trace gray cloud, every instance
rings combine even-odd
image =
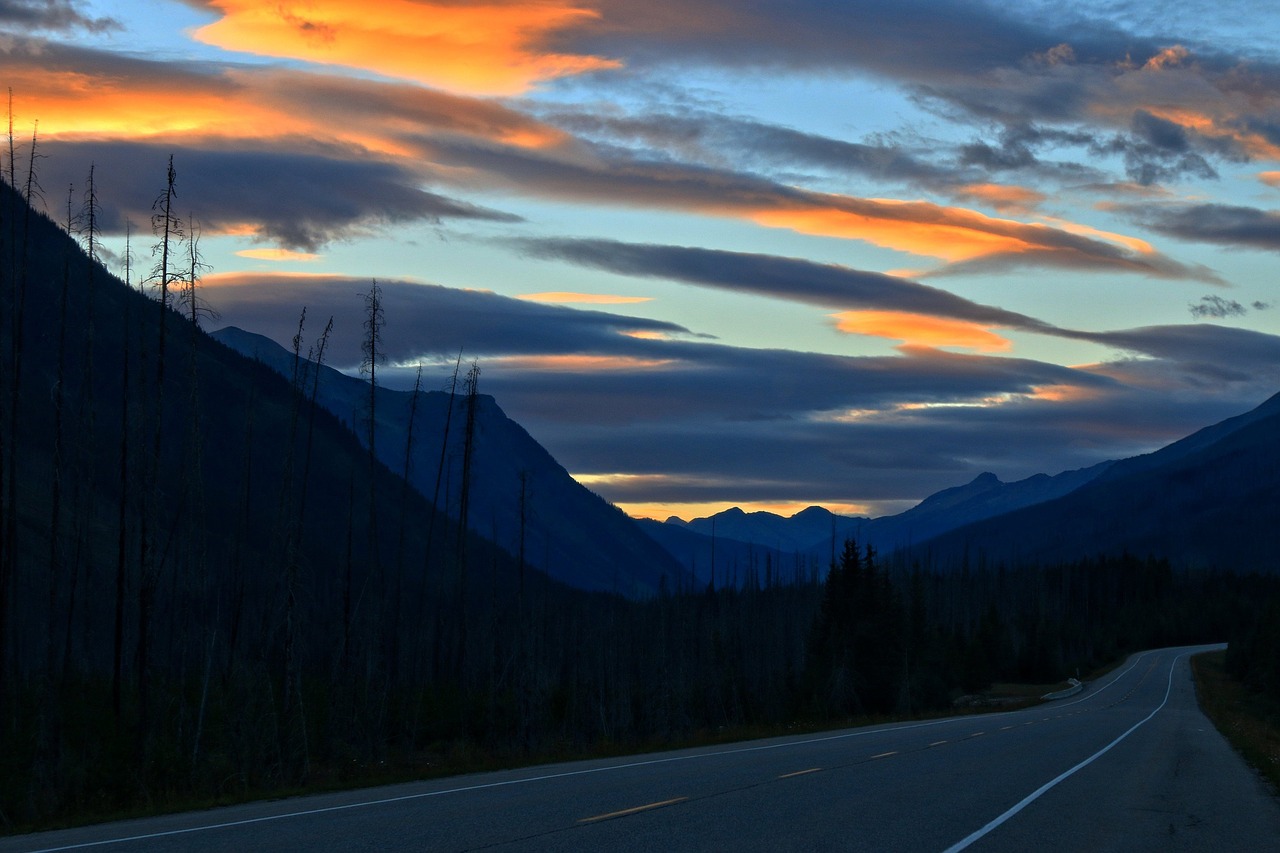
[[[87,15],[80,11],[82,4],[73,0],[0,0],[0,27],[14,26],[23,31],[35,30],[58,31],[82,30],[97,33],[107,32],[122,29],[120,23],[111,17],[95,17]]]
[[[637,332],[682,335],[689,331],[677,324],[542,304],[501,296],[488,291],[463,290],[416,282],[379,279],[388,322],[384,332],[383,350],[392,362],[412,362],[420,358],[451,361],[461,349],[480,358],[520,355],[608,354],[635,356],[648,354],[648,344],[626,335]],[[371,279],[340,276],[300,276],[245,272],[212,277],[204,295],[221,316],[223,321],[288,343],[295,332],[300,311],[306,306],[310,318],[336,317],[329,361],[336,366],[352,367],[361,361],[362,295],[369,290]]]
[[[1127,208],[1128,212],[1137,219],[1155,230],[1184,240],[1259,248],[1272,251],[1280,250],[1280,212],[1241,206],[1217,204],[1200,204],[1153,208]]]
[[[744,118],[691,109],[668,112],[623,116],[579,108],[560,108],[544,112],[544,119],[583,138],[606,144],[639,146],[655,157],[664,152],[677,152],[686,159],[717,167],[750,166],[766,169],[817,169],[836,174],[855,174],[877,180],[923,186],[944,187],[977,179],[979,174],[930,161],[901,141],[852,142]]]
[[[1255,154],[1243,138],[1251,133],[1273,142],[1280,138],[1280,65],[1205,45],[1198,30],[1152,36],[1122,29],[1117,23],[1077,10],[1038,14],[1024,6],[941,0],[914,0],[889,6],[865,0],[835,4],[814,0],[787,3],[784,11],[766,0],[732,3],[725,0],[657,0],[642,5],[610,0],[595,27],[565,35],[572,46],[623,58],[628,66],[709,64],[721,67],[818,71],[868,72],[903,85],[922,104],[953,122],[968,123],[1003,136],[1034,122],[1049,132],[1096,137],[1069,142],[1122,156],[1127,176],[1144,183],[1215,177],[1214,159],[1249,160]],[[959,164],[1000,170],[1039,167],[1034,146],[976,139],[962,154]],[[1153,114],[1153,104],[1185,104],[1215,120],[1209,133]],[[1058,163],[1058,169],[1089,171],[1089,163]],[[1195,52],[1161,53],[1173,45],[1192,45]],[[1251,104],[1246,115],[1238,115],[1241,102]]]
[[[516,221],[516,217],[418,188],[421,177],[398,163],[341,156],[341,152],[314,146],[311,153],[293,147],[276,149],[241,146],[219,150],[172,145],[119,142],[52,142],[43,147],[49,158],[42,164],[41,181],[47,186],[83,185],[88,162],[96,165],[96,178],[104,208],[102,226],[105,232],[123,233],[126,217],[136,226],[149,222],[152,200],[163,188],[166,161],[172,153],[177,171],[178,209],[183,217],[193,212],[209,232],[248,224],[256,229],[258,239],[293,249],[313,251],[327,243],[378,226],[447,219]]]
[[[1237,301],[1214,295],[1207,295],[1202,297],[1198,303],[1189,303],[1189,311],[1193,317],[1198,319],[1209,318],[1221,319],[1232,316],[1244,316],[1249,309]]]
[[[1215,275],[1204,267],[1184,265],[1156,252],[1136,252],[1118,244],[1044,225],[978,217],[970,212],[926,203],[887,203],[871,199],[813,192],[744,173],[678,163],[648,161],[584,162],[532,151],[445,140],[432,145],[433,156],[443,164],[478,170],[505,188],[562,199],[673,209],[686,209],[714,215],[738,216],[795,211],[814,213],[829,211],[877,220],[929,227],[947,226],[1020,243],[1019,249],[941,268],[939,273],[1037,266],[1126,271],[1158,277],[1219,282]]]
[[[625,275],[667,278],[697,285],[806,303],[829,309],[871,309],[917,313],[1048,334],[1060,332],[1054,326],[1022,314],[975,303],[944,290],[894,276],[794,258],[687,247],[581,239],[524,240],[517,243],[534,256],[552,258]]]

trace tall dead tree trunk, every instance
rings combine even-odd
[[[390,654],[391,682],[395,683],[399,665],[403,611],[402,600],[405,569],[405,544],[407,507],[410,487],[409,482],[412,466],[415,422],[421,386],[422,367],[420,363],[416,370],[415,383],[410,400],[410,407],[406,433],[404,459],[401,474],[401,488],[397,544],[395,589],[393,599],[392,632],[392,641]]]
[[[117,558],[115,586],[115,614],[113,647],[112,692],[113,712],[118,726],[122,717],[122,692],[124,625],[127,569],[128,511],[130,500],[130,416],[131,399],[130,375],[132,320],[132,293],[124,301],[122,367],[120,413],[119,497],[117,525]],[[124,256],[126,286],[132,288],[131,224],[126,221],[126,238]]]
[[[468,519],[470,498],[471,466],[473,457],[478,399],[478,382],[480,371],[477,363],[473,362],[466,379],[466,420],[461,477],[457,546],[458,564],[457,604],[458,626],[458,644],[456,652],[458,679],[465,680],[467,630],[466,599]]]
[[[167,165],[165,190],[153,202],[152,229],[159,242],[153,247],[152,254],[157,260],[149,280],[160,295],[159,323],[154,385],[151,396],[149,418],[152,431],[150,452],[146,468],[140,536],[140,579],[138,591],[138,624],[135,665],[138,677],[138,747],[144,749],[150,721],[149,714],[150,623],[161,563],[157,556],[151,521],[163,505],[160,492],[165,410],[164,395],[167,329],[169,310],[169,287],[176,280],[171,262],[172,242],[182,236],[181,222],[173,215],[173,202],[176,195],[176,174],[171,155]]]
[[[461,350],[456,361],[452,377],[435,483],[429,513],[422,576],[422,588],[419,606],[419,622],[425,625],[430,580],[436,518],[444,513],[439,504],[441,488],[446,463],[451,423],[457,391],[457,384],[462,354]],[[440,645],[439,638],[443,613],[443,594],[445,587],[443,581],[440,585],[440,595],[437,596],[434,623],[436,639],[433,645],[433,676],[438,677],[440,672]]]
[[[54,624],[57,620],[57,602],[62,571],[62,490],[64,470],[64,434],[63,415],[66,351],[66,337],[70,282],[70,254],[64,256],[59,305],[59,329],[55,379],[52,396],[54,420],[52,429],[53,467],[50,488],[50,517],[47,572],[49,629],[46,638],[46,669],[51,679],[55,668],[56,650]],[[65,226],[69,235],[74,229],[74,217],[72,211],[73,185],[68,189]]]

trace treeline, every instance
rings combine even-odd
[[[1227,672],[1255,691],[1268,697],[1275,702],[1280,703],[1280,595],[1273,594],[1269,602],[1256,608],[1241,622],[1236,625],[1232,634],[1226,657]]]
[[[568,589],[467,529],[471,440],[430,499],[376,460],[377,419],[371,394],[364,442],[315,402],[313,362],[322,362],[329,328],[316,335],[303,312],[294,342],[295,370],[287,378],[216,343],[202,332],[197,231],[174,214],[178,177],[172,166],[158,183],[149,270],[134,288],[131,260],[122,282],[103,267],[92,169],[60,226],[30,206],[39,198],[33,140],[24,181],[11,154],[0,190],[0,737],[0,826],[7,828],[129,809],[413,772],[450,755],[541,756],[611,745],[653,745],[739,726],[839,722],[855,716],[935,711],[997,679],[1055,681],[1139,647],[1222,638],[1275,585],[1223,575],[1174,575],[1165,563],[1122,557],[1047,568],[938,570],[886,561],[850,542],[827,574],[782,584],[776,569],[713,567],[710,576],[743,581],[694,589],[666,588],[647,602]],[[478,367],[455,383],[448,430],[473,430]],[[383,318],[375,283],[364,304],[367,375],[375,383]]]
[[[951,572],[904,565],[890,559],[888,568],[880,566],[872,549],[860,553],[854,543],[846,542],[841,558],[828,577],[809,646],[806,691],[819,715],[904,714],[949,706],[958,692],[975,693],[997,682],[1050,683],[1085,674],[1136,649],[1221,641],[1236,634],[1242,619],[1252,620],[1259,602],[1280,589],[1280,578],[1219,572],[1175,572],[1167,561],[1122,554],[1045,567],[960,567]]]

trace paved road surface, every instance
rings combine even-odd
[[[875,727],[625,758],[555,765],[249,805],[0,840],[0,850],[209,851],[351,850],[356,851],[756,850],[983,851],[1072,850],[1107,851],[1280,851],[1280,808],[1197,708],[1187,660],[1192,648],[1144,652],[1075,697],[1017,712]]]

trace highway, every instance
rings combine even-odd
[[[0,840],[0,850],[189,851],[406,851],[713,850],[1024,851],[1028,850],[1219,851],[1280,850],[1280,806],[1198,710],[1187,657],[1204,648],[1152,650],[1135,656],[1076,696],[1020,711],[870,727],[615,759],[560,764],[252,804]]]

